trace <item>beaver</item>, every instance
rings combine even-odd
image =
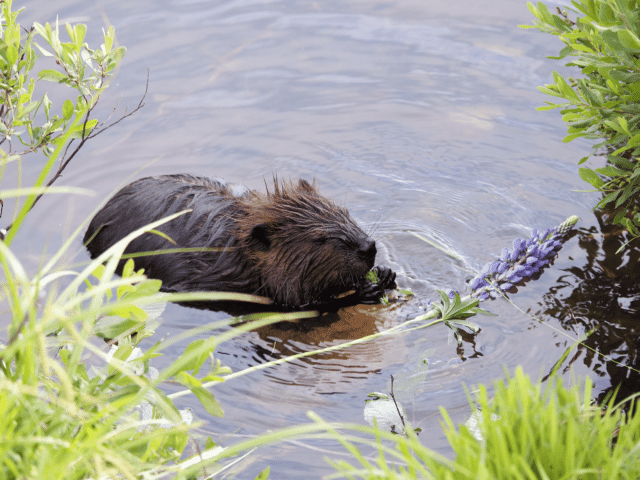
[[[152,232],[143,234],[128,245],[124,253],[136,253],[178,248],[204,248],[197,251],[135,257],[136,268],[144,268],[148,277],[162,280],[162,290],[171,292],[218,291],[247,293],[269,297],[275,304],[285,308],[301,308],[331,303],[342,293],[356,289],[356,302],[369,303],[378,300],[386,288],[395,287],[395,273],[387,267],[375,267],[379,282],[373,283],[364,277],[373,267],[377,251],[375,242],[352,219],[347,210],[319,193],[314,181],[280,182],[274,176],[274,187],[265,194],[216,178],[184,174],[144,177],[124,187],[93,218],[84,237],[84,242],[93,259],[130,233],[147,224],[186,209],[193,210],[157,228],[176,243]],[[118,273],[124,264],[121,260]]]

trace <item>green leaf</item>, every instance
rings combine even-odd
[[[259,475],[253,480],[268,480],[269,478],[270,471],[270,467],[266,467],[263,471],[259,473]]]
[[[637,236],[638,232],[635,226],[631,220],[627,218],[623,218],[621,223],[627,228],[632,235]]]
[[[208,450],[212,448],[216,447],[217,444],[209,437],[208,436],[205,442],[205,450]]]
[[[46,50],[39,45],[37,44],[35,44],[36,46],[40,51],[43,55],[48,56],[54,56],[52,53],[47,50]]]
[[[581,129],[586,128],[586,127],[591,125],[594,121],[598,120],[590,117],[588,118],[584,118],[580,120],[566,123],[572,128],[577,129]]]
[[[626,133],[622,128],[619,123],[611,120],[607,120],[603,122],[605,126],[606,126],[615,131],[626,135]]]
[[[624,117],[618,117],[618,122],[622,128],[624,132],[625,133],[629,136],[631,137],[632,135],[629,129],[627,121]]]
[[[564,137],[562,141],[563,143],[567,143],[577,138],[585,136],[585,134],[583,133],[574,133],[576,134],[571,134]]]
[[[67,24],[66,22],[65,26],[70,39],[75,45],[75,31],[68,22]]]
[[[113,358],[125,362],[131,354],[133,349],[133,345],[129,344],[125,344],[119,346],[115,353],[113,354]],[[112,372],[116,369],[110,365],[109,371]]]
[[[7,62],[10,66],[14,65],[18,59],[18,52],[16,48],[11,45],[6,48],[5,54],[4,56]]]
[[[604,30],[600,33],[600,37],[608,47],[612,49],[616,54],[620,55],[624,49],[620,39],[616,33],[611,30]]]
[[[634,168],[634,164],[629,160],[623,157],[612,155],[607,155],[607,159],[612,163],[624,169],[631,170]],[[628,141],[630,142],[637,136],[640,143],[640,134],[638,134]]]
[[[604,183],[602,179],[592,170],[588,168],[579,168],[579,173],[581,178],[588,183],[589,183],[596,188],[601,188]]]
[[[71,352],[66,348],[61,348],[58,352],[58,354],[65,365],[66,366],[68,366],[69,358],[71,354]]]
[[[155,229],[151,229],[148,233],[152,233],[157,235],[163,238],[168,241],[174,245],[177,245],[176,241],[174,240],[166,234],[165,233]]]
[[[615,177],[628,176],[629,172],[622,170],[619,169],[610,165],[608,165],[608,166],[600,168],[595,169],[595,171],[599,174],[611,177]]]
[[[51,106],[51,102],[49,99],[47,94],[45,93],[41,102],[44,107],[45,114],[48,122],[49,119],[49,114]]]
[[[541,17],[536,8],[531,2],[527,2],[527,6],[531,13],[537,18],[541,20]]]
[[[616,83],[611,79],[607,79],[606,82],[607,86],[617,95],[621,95],[620,94],[617,83]]]
[[[580,100],[575,92],[568,84],[564,78],[558,72],[554,71],[553,74],[555,82],[558,87],[559,91],[564,94],[565,98],[566,98],[580,104]]]
[[[628,49],[636,50],[640,50],[640,40],[635,34],[628,30],[619,30],[617,33],[618,39],[623,46]]]
[[[78,24],[74,27],[76,39],[75,38],[76,42],[77,51],[79,52],[85,37],[87,29],[86,25],[82,24]]]
[[[609,73],[612,78],[620,82],[626,83],[628,84],[640,81],[640,73],[632,73],[624,71],[618,70],[611,70]]]
[[[474,323],[467,320],[457,320],[453,319],[455,320],[450,320],[449,319],[450,323],[468,328],[470,330],[475,333],[479,332],[481,330],[480,326]]]
[[[623,191],[624,192],[616,202],[615,207],[616,208],[617,208],[625,202],[632,196],[636,194],[639,190],[640,192],[640,187],[635,187],[635,189],[633,185],[627,185]]]
[[[377,274],[376,270],[375,270],[371,269],[373,270],[368,271],[365,277],[368,280],[372,283],[377,284],[379,280]]]
[[[554,24],[552,16],[548,10],[547,6],[543,3],[542,2],[538,2],[537,7],[542,20],[546,23],[550,25]]]
[[[124,57],[126,53],[126,47],[121,46],[115,49],[110,55],[111,59],[118,63],[121,62]]]
[[[81,139],[83,132],[84,127],[84,135],[87,136],[91,133],[92,129],[97,125],[97,119],[93,119],[88,121],[85,129],[83,124],[78,125],[71,130],[70,139]]]
[[[17,117],[22,118],[30,113],[35,110],[38,106],[38,102],[30,102],[26,107],[21,110],[19,115]]]
[[[120,285],[117,289],[117,298],[120,299],[125,293],[135,291],[135,286],[128,284],[126,285]]]
[[[565,106],[562,104],[548,104],[548,105],[535,108],[537,109],[535,110],[542,111],[546,111]]]
[[[197,355],[192,359],[190,364],[188,368],[193,370],[193,375],[197,374],[202,365],[209,357],[209,349],[206,347],[204,338],[200,340],[197,340],[188,345],[181,356],[187,356],[191,354],[191,352],[197,352]]]
[[[620,210],[615,216],[612,223],[617,224],[621,224],[622,221],[626,214],[626,211],[624,210]]]
[[[128,259],[125,264],[122,271],[122,278],[129,277],[134,273],[134,263],[133,259]]]
[[[4,40],[7,45],[12,47],[15,49],[20,46],[20,30],[19,25],[12,24],[14,25],[6,25],[4,33]]]
[[[105,266],[101,264],[93,270],[94,271],[90,274],[98,279],[100,279],[101,278],[105,271]]]
[[[634,146],[640,144],[640,133],[637,134],[631,137],[627,143],[627,146]]]
[[[201,386],[201,382],[187,372],[182,371],[176,375],[175,379],[180,383],[191,390],[191,391],[199,400],[208,413],[218,417],[224,416],[224,412],[220,403],[215,398],[213,394]]]
[[[67,121],[73,116],[74,108],[73,102],[67,99],[64,103],[63,106],[63,117],[65,121]]]
[[[159,292],[162,285],[162,281],[154,279],[150,279],[136,285],[134,290],[124,295],[122,299],[130,302],[139,298],[145,297],[149,297]]]
[[[39,79],[49,81],[60,82],[67,79],[67,76],[55,70],[49,69],[39,71],[38,75]]]
[[[549,86],[541,86],[537,87],[540,92],[556,97],[565,98],[564,95],[557,91],[557,89],[549,88],[551,85]]]
[[[95,333],[98,337],[110,340],[116,338],[140,324],[140,322],[118,316],[108,316],[100,319],[95,326]]]
[[[607,195],[597,204],[595,208],[597,209],[602,208],[612,201],[614,201],[621,192],[622,191],[618,190],[613,192],[612,192]]]
[[[599,22],[614,22],[617,20],[611,7],[607,3],[603,2],[598,2],[600,3],[599,16]]]
[[[590,53],[595,53],[594,50],[584,45],[576,43],[571,44],[571,46],[572,50],[575,50]]]
[[[109,54],[111,50],[113,43],[113,36],[115,33],[113,26],[110,26],[106,35],[105,34],[104,43],[104,48],[105,54]]]

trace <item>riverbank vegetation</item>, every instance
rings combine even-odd
[[[612,223],[621,225],[627,231],[628,239],[620,251],[631,242],[640,238],[640,115],[640,8],[636,0],[572,0],[570,7],[552,13],[543,2],[527,5],[536,18],[533,26],[524,26],[557,36],[564,44],[558,55],[550,58],[561,61],[582,75],[564,78],[559,72],[553,72],[553,83],[539,87],[540,91],[558,99],[537,110],[559,109],[568,129],[565,143],[579,138],[596,140],[592,154],[579,160],[581,165],[592,155],[606,156],[607,165],[599,168],[580,167],[580,176],[603,195],[595,207],[606,211]]]

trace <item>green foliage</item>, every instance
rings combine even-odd
[[[575,22],[558,8],[558,15],[551,13],[543,3],[527,5],[536,18],[534,24],[540,31],[556,35],[566,44],[555,59],[569,59],[567,66],[578,67],[585,78],[566,78],[553,71],[554,83],[538,88],[544,93],[565,100],[560,103],[545,102],[547,106],[537,108],[542,111],[560,107],[563,119],[569,125],[565,143],[579,137],[600,140],[593,148],[606,150],[608,165],[599,169],[580,168],[580,177],[605,195],[595,208],[607,208],[614,212],[613,222],[624,226],[630,234],[631,240],[640,237],[640,137],[640,37],[640,7],[637,0],[572,0],[573,8],[569,8],[576,16]],[[579,162],[587,161],[587,156]]]
[[[24,155],[41,151],[47,160],[32,190],[22,193],[27,197],[13,223],[7,227],[6,242],[11,244],[16,228],[43,193],[61,174],[67,165],[87,141],[121,120],[133,114],[143,106],[142,100],[134,110],[107,126],[90,117],[100,98],[126,52],[125,47],[115,47],[115,31],[112,26],[104,34],[104,42],[98,50],[92,50],[84,41],[87,29],[85,25],[66,25],[66,32],[70,42],[63,42],[58,24],[53,27],[49,24],[34,23],[32,28],[26,29],[17,22],[19,12],[11,12],[12,0],[3,0],[0,5],[0,146],[0,180],[2,180],[7,163],[21,160]],[[38,81],[54,82],[70,88],[68,92],[76,91],[58,107],[53,106],[47,93],[40,99],[33,99],[35,87]],[[57,68],[40,70],[36,78],[31,74],[40,56],[36,52],[50,58]],[[58,158],[58,170],[50,176],[52,169],[56,164],[54,158]],[[75,148],[70,148],[75,141]]]
[[[4,243],[0,241],[0,258],[7,281],[5,287],[12,317],[7,334],[9,341],[0,347],[0,478],[98,478],[135,475],[144,472],[165,472],[181,469],[167,464],[179,461],[189,439],[189,428],[172,400],[158,388],[161,382],[172,380],[184,383],[210,413],[221,415],[222,409],[212,393],[201,388],[201,381],[223,381],[222,375],[230,373],[211,355],[219,340],[215,337],[192,343],[179,358],[163,371],[156,372],[148,363],[170,345],[171,341],[158,342],[144,354],[137,346],[139,342],[153,333],[153,319],[159,309],[172,296],[158,293],[159,283],[134,271],[132,263],[126,267],[123,278],[114,278],[114,269],[123,250],[134,236],[116,245],[80,272],[55,271],[55,261],[46,264],[34,278],[28,278],[21,264]],[[110,317],[119,317],[124,320],[116,347],[108,354],[92,343],[95,322]],[[74,278],[60,293],[55,289],[55,280],[64,275]],[[155,228],[167,219],[152,224],[136,233]],[[203,372],[199,372],[208,358],[211,364]],[[86,362],[94,356],[91,368]],[[203,332],[202,328],[185,336]],[[222,327],[223,322],[208,328]]]
[[[11,313],[7,345],[0,345],[0,478],[54,478],[74,479],[120,477],[182,475],[183,469],[203,462],[214,463],[213,454],[185,462],[179,462],[192,435],[188,412],[179,412],[174,400],[158,387],[168,380],[187,386],[186,392],[195,395],[209,414],[223,415],[221,405],[203,383],[210,387],[224,381],[229,372],[212,354],[219,343],[253,328],[282,320],[279,315],[254,315],[246,320],[252,320],[227,332],[194,341],[166,368],[159,372],[150,365],[152,360],[177,341],[227,326],[230,321],[223,321],[184,332],[179,337],[157,342],[144,353],[137,344],[154,333],[155,321],[167,301],[209,300],[217,298],[238,299],[238,295],[217,293],[167,294],[159,293],[160,283],[135,271],[132,260],[128,261],[121,278],[114,277],[114,271],[127,244],[137,236],[174,218],[182,212],[146,226],[119,242],[79,272],[56,269],[57,261],[80,232],[75,233],[34,278],[28,278],[23,267],[4,242],[0,242],[0,261],[7,280],[4,286]],[[106,353],[92,342],[97,331],[113,335],[118,344]],[[56,280],[64,276],[73,278],[61,292],[56,287]],[[212,446],[215,455],[224,449]],[[105,328],[101,322],[112,320]]]
[[[327,426],[360,463],[360,469],[344,461],[332,463],[340,473],[327,478],[363,478],[372,480],[427,479],[506,479],[510,480],[559,479],[640,479],[640,414],[628,415],[611,403],[604,409],[590,406],[591,384],[587,381],[583,391],[577,386],[566,389],[559,377],[552,378],[544,392],[518,368],[512,378],[495,383],[492,400],[485,386],[480,386],[476,399],[480,410],[473,416],[479,419],[477,429],[464,426],[456,429],[446,411],[442,409],[447,437],[455,453],[455,460],[443,458],[420,443],[417,436],[408,428],[406,437],[350,425],[347,429],[368,433],[368,438],[360,438],[339,432],[334,428]],[[362,454],[355,444],[363,444],[376,448],[378,455],[374,462]]]
[[[71,42],[61,42],[57,21],[54,29],[48,23],[43,26],[37,22],[23,37],[21,27],[16,20],[19,12],[11,12],[12,0],[5,0],[2,4],[0,19],[2,23],[0,46],[0,94],[2,98],[3,110],[0,123],[0,135],[9,141],[14,135],[26,149],[15,151],[10,143],[8,152],[1,150],[4,161],[16,160],[11,154],[22,155],[40,150],[50,157],[57,147],[69,140],[88,137],[97,125],[97,120],[89,120],[87,115],[108,85],[107,79],[125,55],[126,49],[122,47],[112,49],[116,31],[111,26],[104,37],[104,43],[99,50],[91,50],[84,41],[87,26],[80,24],[73,27],[66,23],[66,30]],[[61,116],[52,112],[52,105],[47,95],[37,101],[32,98],[36,80],[30,76],[37,59],[34,46],[44,55],[52,58],[62,71],[50,69],[41,70],[38,74],[38,79],[63,84],[76,89],[79,95],[76,100],[66,100],[62,106]],[[71,129],[69,137],[64,135],[74,114],[82,120]],[[40,46],[35,40],[38,35],[52,48],[52,52]],[[42,125],[36,124],[36,116],[41,110],[44,116]]]
[[[640,415],[629,417],[610,402],[604,409],[590,406],[591,384],[587,381],[582,393],[577,385],[566,390],[560,377],[553,378],[542,394],[540,384],[533,383],[519,368],[507,383],[497,381],[491,401],[486,387],[481,386],[478,395],[481,441],[477,441],[466,426],[456,431],[449,417],[444,413],[448,438],[456,454],[456,463],[465,469],[477,473],[482,477],[497,479],[570,478],[594,479],[605,478],[637,478],[640,474],[640,456],[637,451],[640,438]]]
[[[492,315],[491,313],[481,309],[478,307],[479,299],[467,296],[461,299],[457,292],[453,292],[453,298],[450,298],[443,290],[438,290],[442,303],[435,302],[431,304],[432,309],[440,315],[442,320],[453,332],[460,347],[462,344],[462,338],[458,327],[465,327],[474,332],[478,332],[481,328],[476,324],[467,320],[467,319],[477,314]]]

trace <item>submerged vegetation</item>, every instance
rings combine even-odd
[[[256,447],[296,438],[336,438],[361,465],[331,461],[337,472],[329,478],[405,479],[532,478],[638,478],[640,474],[640,418],[610,401],[604,410],[590,405],[590,386],[566,388],[553,376],[544,392],[518,369],[512,378],[495,384],[491,400],[487,388],[480,385],[474,402],[478,407],[467,426],[456,428],[443,408],[444,428],[456,458],[448,459],[423,446],[415,430],[405,423],[399,405],[394,405],[404,426],[395,433],[368,426],[327,423],[311,413],[311,422],[222,447],[197,435],[191,411],[179,409],[179,398],[194,394],[209,415],[222,416],[225,408],[210,391],[223,382],[294,359],[444,322],[456,333],[459,327],[478,329],[467,319],[480,312],[479,301],[501,293],[538,272],[559,249],[563,235],[578,220],[573,216],[555,230],[532,234],[531,241],[517,240],[512,251],[504,250],[500,260],[489,263],[471,283],[472,295],[446,294],[424,315],[369,337],[263,364],[233,373],[213,355],[219,344],[258,326],[315,316],[317,312],[249,315],[198,327],[181,333],[180,340],[193,339],[181,355],[160,371],[152,361],[179,340],[174,337],[153,342],[158,320],[167,302],[234,300],[257,301],[256,297],[213,292],[180,294],[160,293],[160,281],[147,278],[129,259],[120,278],[114,273],[128,242],[185,212],[178,213],[135,231],[78,271],[66,268],[61,260],[85,228],[82,224],[32,278],[10,247],[26,216],[43,193],[59,193],[52,184],[88,140],[138,110],[143,103],[108,126],[90,117],[127,50],[117,45],[113,26],[105,32],[103,45],[94,51],[85,43],[86,25],[65,26],[70,42],[61,42],[59,26],[35,24],[30,30],[20,26],[10,0],[0,1],[1,24],[0,39],[0,147],[3,174],[6,164],[38,151],[47,159],[33,187],[2,191],[2,197],[25,199],[0,243],[0,261],[4,272],[3,299],[10,311],[0,345],[0,478],[6,479],[208,478]],[[58,69],[40,70],[38,79],[69,87],[77,97],[56,108],[45,95],[34,100],[35,79],[30,75],[40,54],[54,59]],[[181,384],[186,390],[167,395],[161,385],[168,381]],[[268,468],[256,478],[268,479]],[[64,193],[87,193],[67,188]]]

